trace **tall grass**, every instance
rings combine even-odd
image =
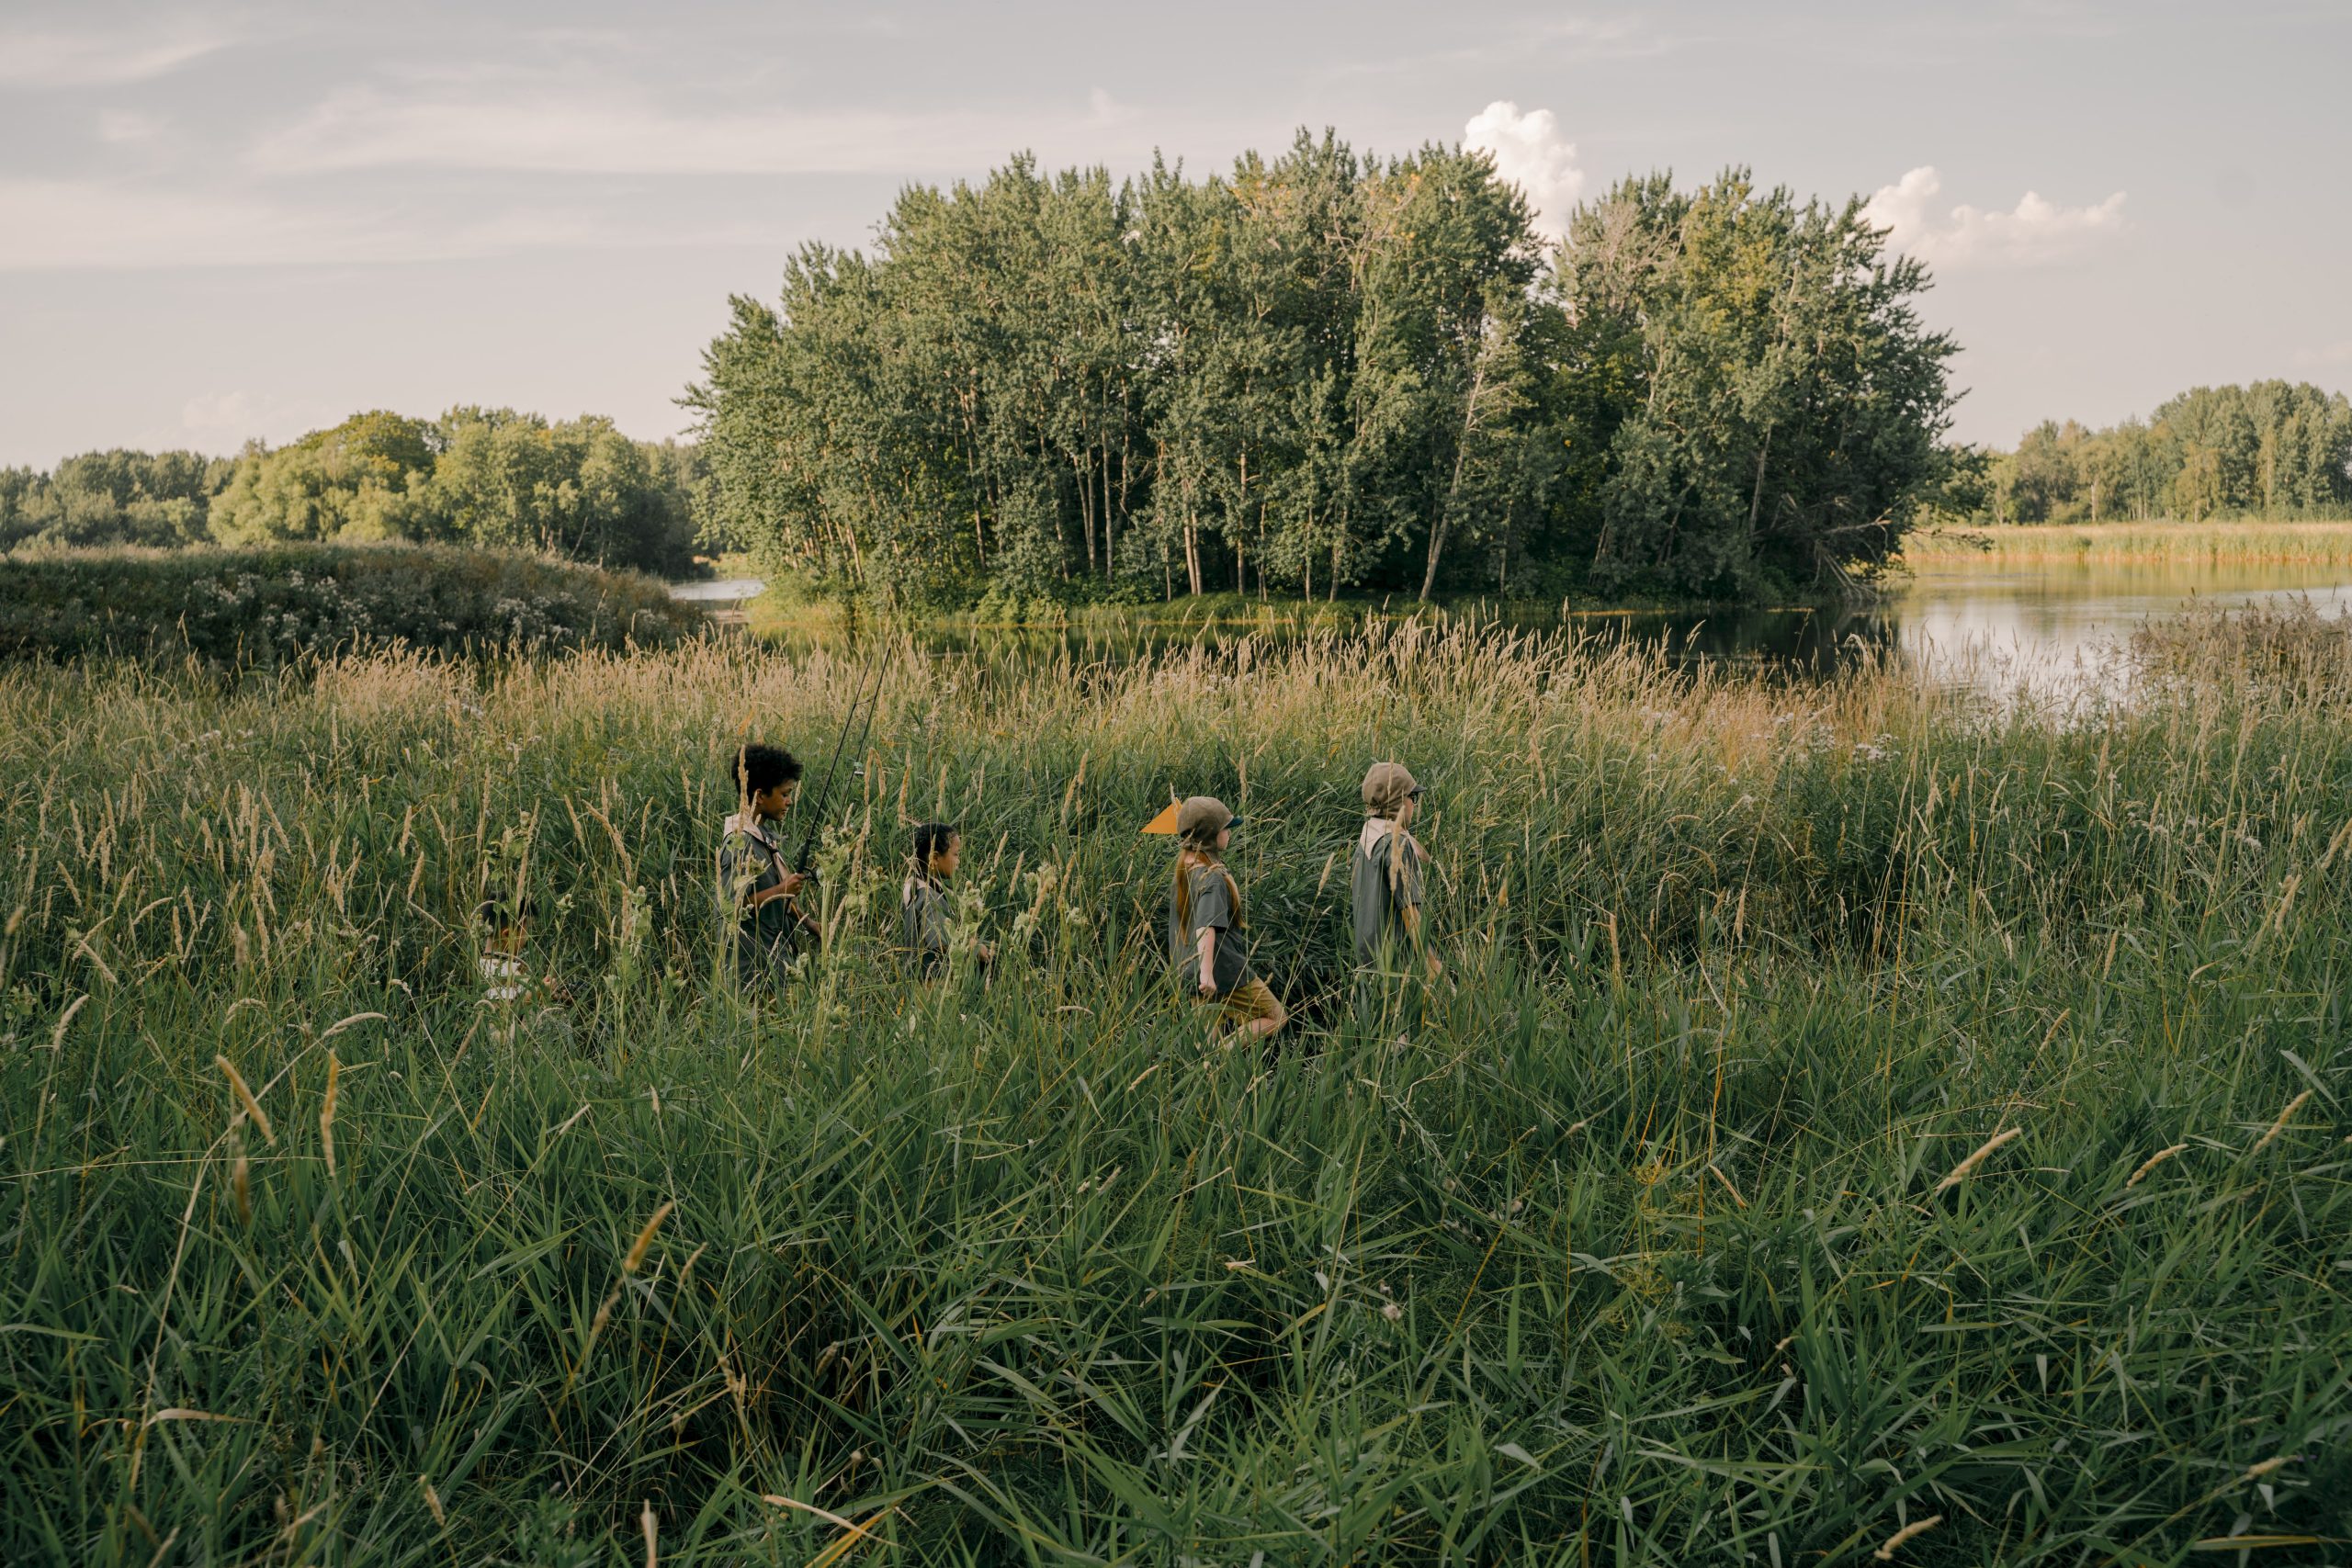
[[[2352,567],[2352,521],[2158,523],[2064,525],[1938,529],[1906,535],[1902,553],[1906,564],[1925,566],[1971,559],[2021,563],[2177,564],[2208,566],[2215,564]]]
[[[707,876],[730,751],[748,729],[820,753],[842,718],[855,662],[715,645],[472,671],[389,653],[242,689],[125,668],[17,669],[0,678],[0,801],[5,801],[0,1277],[0,1547],[12,1562],[2340,1562],[2352,1531],[2346,868],[2352,848],[2352,660],[2313,652],[2297,682],[2153,682],[2144,703],[2061,721],[2018,707],[1990,717],[1886,666],[1817,687],[1669,668],[1634,649],[1407,626],[1033,665],[892,652],[865,770],[840,797],[822,860],[833,942],[777,1006],[746,1010],[717,989]],[[1160,978],[1165,843],[1136,833],[1172,790],[1219,793],[1250,818],[1237,849],[1259,961],[1306,1025],[1274,1054],[1216,1043]],[[1404,1010],[1363,1018],[1345,1004],[1343,875],[1363,765],[1402,756],[1423,780],[1453,981]],[[911,988],[886,947],[905,818],[956,818],[1002,957],[991,982]],[[487,880],[537,893],[536,950],[579,990],[577,1047],[560,1055],[499,1029],[478,1006],[467,914]]]

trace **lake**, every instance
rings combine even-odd
[[[1637,615],[1620,617],[1630,634],[1664,639],[1696,657],[1764,663],[1825,674],[1861,651],[1902,657],[1929,680],[2008,696],[2026,689],[2058,696],[2112,688],[2111,655],[2140,626],[2202,605],[2234,607],[2307,601],[2324,615],[2352,610],[2352,568],[2263,563],[1984,561],[1945,558],[1917,567],[1878,605],[1840,611],[1759,610],[1695,615]]]
[[[2307,600],[2324,615],[2352,611],[2352,567],[2264,563],[1974,560],[1941,557],[1922,564],[1876,605],[1844,610],[1767,609],[1692,613],[1601,612],[1573,615],[1566,624],[1601,637],[1626,637],[1664,644],[1676,657],[1762,665],[1822,675],[1860,655],[1901,657],[1932,682],[1967,687],[2004,699],[2029,691],[2053,698],[2113,689],[2109,656],[2148,620],[2175,615],[2196,604],[2233,607]],[[763,585],[752,578],[673,584],[673,593],[726,611],[758,594]],[[951,642],[991,641],[989,633],[957,632]],[[1030,640],[1034,634],[1007,632],[1006,641]],[[1144,641],[1173,640],[1157,633]]]

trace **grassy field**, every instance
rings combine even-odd
[[[79,665],[0,672],[0,1556],[12,1563],[1536,1562],[2339,1563],[2352,1549],[2352,1050],[2344,999],[2352,935],[2352,661],[2338,636],[2238,638],[2225,626],[2147,649],[2147,701],[2073,723],[1928,693],[1894,668],[1814,687],[1664,669],[1640,654],[1412,626],[1031,667],[895,652],[864,772],[841,797],[824,858],[833,942],[778,1007],[753,1013],[716,991],[708,874],[730,750],[747,728],[822,756],[854,671],[734,644],[472,669],[388,655],[247,682]],[[1174,790],[1218,792],[1250,817],[1236,851],[1261,963],[1303,1025],[1275,1054],[1216,1045],[1160,977],[1166,844],[1136,829]],[[1453,982],[1402,1011],[1365,1020],[1341,1005],[1344,870],[1363,766],[1388,754],[1421,774]],[[910,989],[888,949],[904,819],[935,814],[967,829],[965,887],[1005,952],[992,981]],[[578,990],[570,1049],[504,1039],[479,1004],[468,913],[487,881],[536,893],[538,953]]]
[[[2206,565],[2225,564],[2352,567],[2352,521],[2280,523],[2257,522],[2108,524],[1937,529],[1914,533],[1905,539],[1904,558],[1909,566],[1928,566],[1965,559],[2026,563],[2062,562]]]

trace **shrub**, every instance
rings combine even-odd
[[[700,610],[673,601],[655,581],[519,554],[440,547],[288,545],[228,550],[70,552],[0,562],[0,656],[62,660],[107,653],[273,668],[307,655],[393,647],[472,655],[517,650],[553,651],[675,644],[706,624]]]

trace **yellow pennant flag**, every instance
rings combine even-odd
[[[1179,803],[1173,801],[1141,829],[1144,834],[1173,836],[1178,830]]]

